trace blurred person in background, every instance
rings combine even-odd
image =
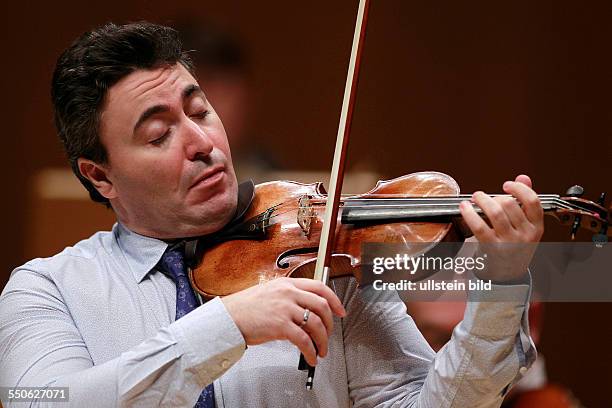
[[[279,165],[272,152],[262,144],[262,136],[253,134],[251,130],[254,100],[252,90],[252,75],[247,51],[240,39],[213,23],[192,21],[186,19],[177,22],[174,27],[180,32],[184,50],[187,50],[196,70],[195,74],[199,81],[206,84],[206,95],[221,118],[230,143],[234,168],[239,181],[252,179],[256,182],[268,181],[267,173],[280,169]]]

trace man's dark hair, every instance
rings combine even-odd
[[[108,159],[107,152],[100,140],[99,130],[101,111],[107,91],[121,79],[138,69],[153,69],[162,66],[180,63],[193,74],[194,69],[189,56],[183,51],[178,32],[172,28],[145,22],[140,22],[122,25],[108,24],[82,35],[59,57],[53,76],[51,92],[56,126],[73,171],[88,191],[92,200],[103,203],[110,208],[110,204],[79,171],[77,159],[81,157],[100,163],[106,163]]]

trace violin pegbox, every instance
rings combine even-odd
[[[595,232],[592,240],[596,243],[604,243],[608,241],[610,220],[610,210],[605,208],[605,193],[601,194],[597,202],[590,201],[582,198],[584,190],[581,186],[575,185],[567,190],[565,197],[560,197],[555,204],[554,214],[559,220],[562,225],[571,225],[570,235],[573,240],[579,228],[584,228]]]

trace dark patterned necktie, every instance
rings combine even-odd
[[[198,304],[197,300],[189,281],[186,271],[182,247],[177,248],[170,248],[164,253],[160,262],[160,266],[171,275],[176,284],[176,321],[196,308]],[[212,382],[201,393],[198,400],[195,405],[195,408],[215,408],[214,397],[214,390]]]

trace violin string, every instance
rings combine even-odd
[[[457,206],[463,201],[470,201],[468,200],[426,200],[419,199],[415,200],[374,200],[370,202],[359,200],[355,200],[354,204],[349,201],[345,201],[342,206],[346,208],[400,208],[412,206],[420,206],[424,207],[439,206]],[[554,196],[549,198],[545,198],[540,200],[543,204],[549,204],[555,202]],[[324,203],[311,203],[313,205],[321,205]]]
[[[419,196],[413,195],[391,194],[373,194],[366,197],[362,197],[351,195],[347,195],[347,200],[344,200],[345,202],[350,201],[362,201],[397,200],[407,201],[416,200],[431,200],[450,201],[465,200],[473,198],[471,194],[466,194],[451,196],[447,196],[443,195],[439,196]],[[541,194],[537,196],[545,199],[552,198],[558,198],[561,196],[554,194]],[[490,194],[489,197],[513,197],[513,196],[506,194]],[[312,199],[309,201],[318,203],[320,202],[325,203],[327,199],[321,198],[323,199]]]
[[[583,211],[585,210],[574,204],[561,199],[556,195],[542,195],[541,203],[544,205],[553,205],[558,208]],[[302,209],[309,209],[313,207],[295,205],[289,202],[283,202],[269,208],[277,210],[282,208],[291,207],[282,212],[275,212],[267,219],[277,218],[285,214]],[[386,208],[394,208],[405,209],[409,207],[409,205],[380,205],[370,206],[346,205],[342,208],[359,209]],[[421,203],[418,207],[456,207],[458,204],[448,203],[440,204],[438,203]],[[303,218],[317,218],[319,215],[307,215]],[[483,211],[479,207],[474,206],[477,211]],[[264,212],[258,215],[266,214]]]
[[[400,201],[438,201],[442,202],[446,201],[453,202],[464,201],[472,197],[470,195],[448,196],[408,196],[396,195],[392,198],[388,195],[380,195],[381,198],[360,198],[356,197],[351,200],[344,200],[344,203],[349,203],[352,201],[360,202],[365,201],[377,202]],[[559,199],[559,195],[548,194],[538,195],[542,200]],[[315,204],[326,204],[326,199],[310,199],[308,203]],[[275,208],[290,204],[289,202],[283,202],[269,208]],[[508,197],[512,197],[509,195],[503,195],[491,195],[491,197],[499,197],[503,196]]]
[[[425,202],[415,203],[393,204],[387,204],[385,203],[373,205],[362,205],[345,203],[344,208],[406,208],[411,206],[426,207],[437,207],[435,206],[447,207],[458,206],[462,200],[461,201],[449,202]],[[553,204],[561,208],[574,209],[582,209],[579,206],[556,198],[547,198],[539,201],[544,205],[549,205]]]
[[[406,209],[412,207],[426,208],[429,207],[449,207],[451,208],[458,207],[459,202],[454,203],[420,203],[412,204],[408,203],[404,204],[386,204],[368,205],[346,204],[341,208],[352,209],[366,209],[391,208]],[[541,200],[541,203],[545,205],[551,204],[555,204],[560,207],[568,208],[574,208],[579,209],[579,207],[571,207],[567,205],[562,202],[557,202],[554,200],[548,200]],[[295,209],[307,209],[313,207],[307,206],[296,206]]]
[[[445,202],[451,203],[451,204],[471,199],[472,195],[468,194],[453,196],[407,196],[400,194],[373,194],[366,197],[360,198],[353,195],[346,195],[349,199],[343,201],[345,208],[357,208],[357,206],[349,204],[351,201],[364,202],[373,202],[371,203],[386,201],[388,202],[399,201],[405,202],[401,206],[406,205],[411,201],[430,201],[434,203],[421,203],[421,205],[438,205]],[[586,211],[578,205],[564,200],[559,195],[553,194],[540,194],[538,196],[543,203],[556,203],[560,208],[580,210]],[[313,205],[325,205],[326,199],[311,199],[309,202]],[[503,194],[492,194],[491,197],[512,197],[511,195]],[[382,204],[378,206],[384,206]]]
[[[566,209],[583,210],[576,206],[558,199],[553,199],[551,200],[542,200],[542,204],[554,204],[558,207]],[[293,211],[297,211],[301,209],[307,209],[312,208],[307,206],[296,206],[279,213],[275,213],[269,217],[269,220],[291,212]],[[346,206],[343,208],[361,208],[366,209],[379,208],[379,206]],[[399,208],[404,209],[408,206],[396,205],[394,206],[384,206],[384,208]],[[307,215],[303,218],[318,218],[318,215]],[[283,203],[276,206],[280,208],[284,206],[291,205],[290,203]],[[435,204],[425,204],[424,207],[431,206],[440,206]],[[476,210],[482,212],[483,210],[476,206],[474,206]],[[453,206],[449,204],[445,204],[441,206],[443,206]],[[443,215],[450,215],[448,214],[440,214]]]
[[[352,209],[364,209],[393,208],[404,209],[409,208],[412,206],[425,207],[423,208],[432,207],[458,207],[458,203],[420,203],[417,205],[403,204],[391,204],[369,205],[344,205],[343,208]],[[580,209],[580,207],[558,200],[553,199],[551,200],[541,200],[541,204],[547,205],[554,204],[558,207],[569,209]],[[313,207],[307,206],[296,206],[287,211],[303,209],[308,209]],[[287,212],[284,212],[276,215],[280,215]],[[290,203],[284,203],[287,205]]]
[[[473,193],[471,194],[458,194],[454,195],[450,194],[432,195],[427,196],[425,195],[412,194],[400,193],[376,193],[370,194],[366,193],[362,195],[364,199],[374,197],[391,197],[422,198],[447,197],[451,198],[462,197],[472,197]],[[351,198],[361,198],[359,194],[343,194],[340,196]],[[542,197],[550,196],[561,197],[557,194],[549,194],[543,193],[537,196]],[[510,196],[510,194],[494,193],[487,195],[494,196]]]

